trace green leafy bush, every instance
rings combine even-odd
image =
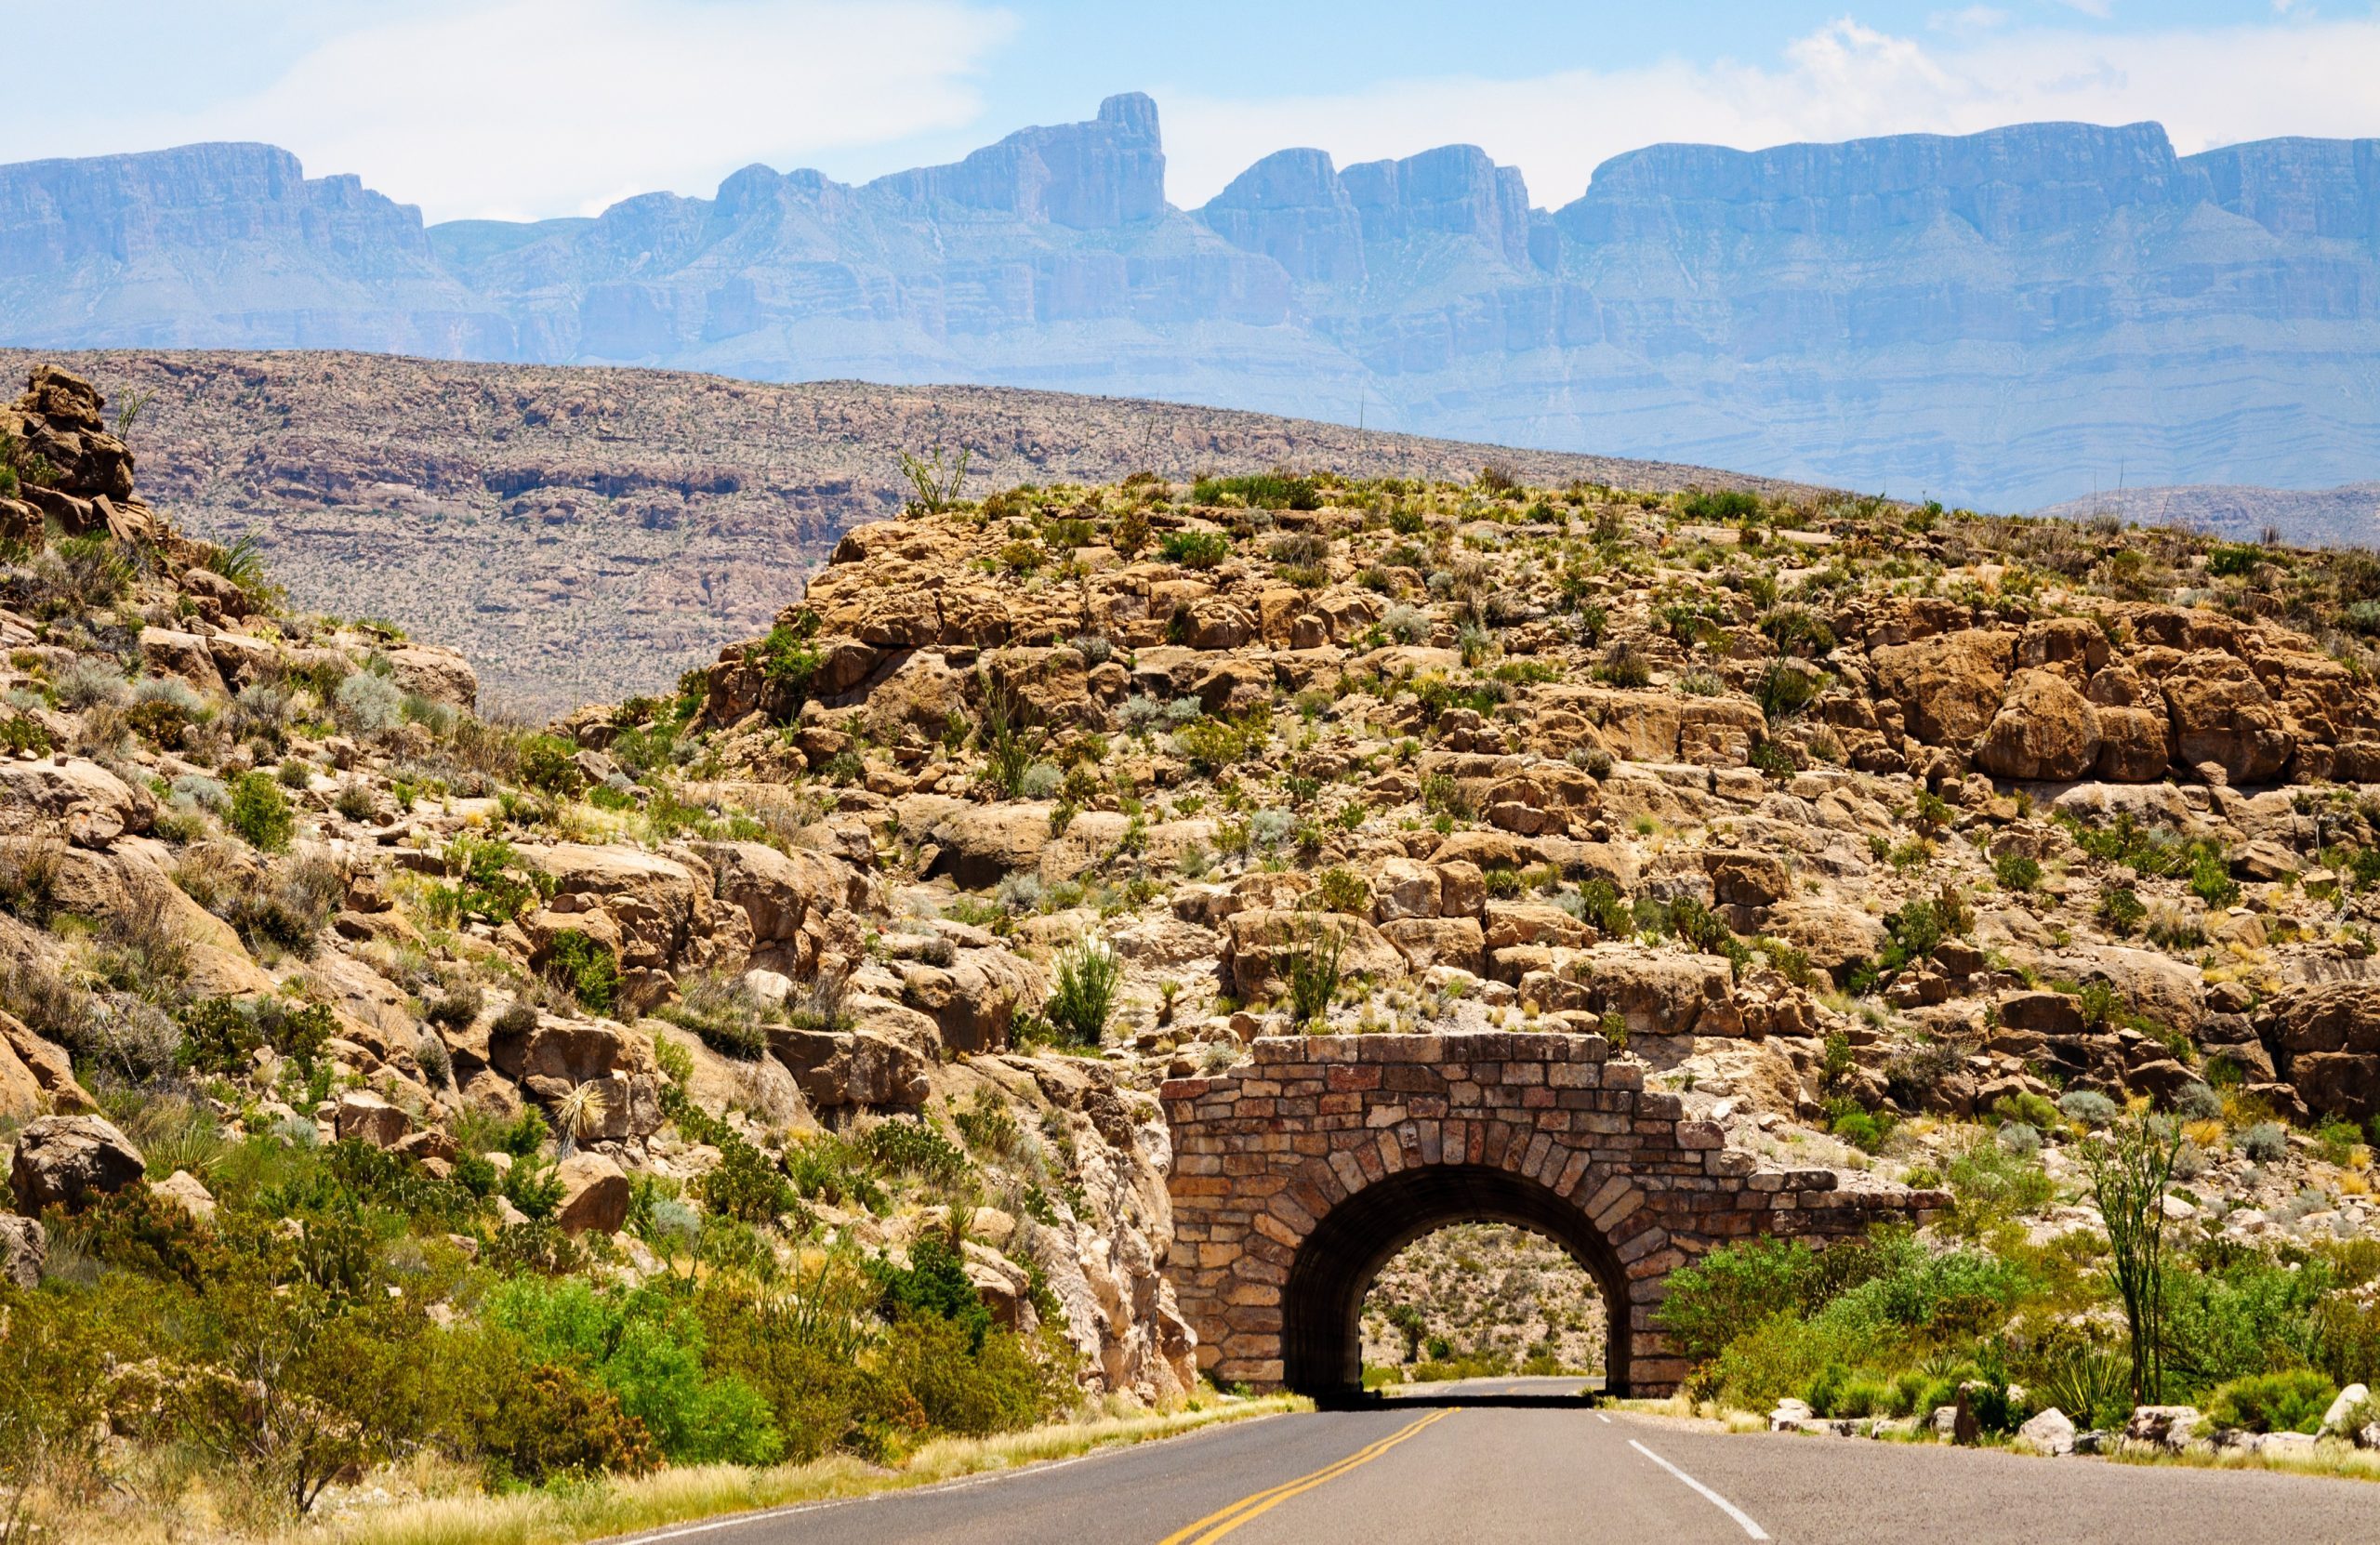
[[[540,734],[529,737],[521,745],[518,767],[520,780],[524,786],[559,798],[571,798],[584,790],[588,782],[576,764],[576,745],[560,736]]]
[[[2294,1369],[2241,1376],[2218,1385],[2206,1399],[2206,1415],[2215,1425],[2264,1433],[2286,1432],[2315,1433],[2338,1391],[2326,1375],[2310,1369]]]
[[[547,973],[574,995],[581,1005],[595,1013],[608,1013],[614,1006],[620,981],[617,954],[610,946],[577,930],[564,930],[554,935],[549,944]]]
[[[1161,535],[1158,546],[1160,556],[1167,561],[1194,570],[1208,570],[1218,566],[1229,553],[1230,541],[1223,533],[1204,530],[1169,531]]]
[[[784,1444],[766,1402],[740,1379],[705,1368],[703,1323],[667,1284],[603,1291],[582,1280],[549,1281],[526,1275],[503,1282],[490,1293],[485,1311],[491,1322],[521,1337],[533,1361],[572,1367],[599,1382],[617,1398],[622,1411],[641,1423],[672,1463],[773,1463],[781,1456]]]
[[[227,822],[238,835],[258,850],[274,853],[287,848],[296,829],[295,814],[285,795],[268,773],[253,770],[240,775],[231,786]]]

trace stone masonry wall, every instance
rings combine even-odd
[[[1480,1166],[1527,1182],[1573,1207],[1606,1247],[1606,1290],[1624,1293],[1624,1314],[1615,1308],[1614,1366],[1635,1394],[1672,1392],[1689,1370],[1650,1322],[1670,1272],[1722,1243],[1762,1234],[1825,1239],[1858,1235],[1883,1218],[1918,1216],[1948,1203],[1943,1195],[1888,1187],[1848,1189],[1831,1169],[1766,1169],[1751,1154],[1727,1148],[1716,1124],[1686,1118],[1676,1095],[1644,1090],[1642,1064],[1609,1059],[1606,1039],[1597,1035],[1488,1034],[1259,1038],[1251,1060],[1216,1076],[1169,1080],[1161,1091],[1174,1142],[1175,1247],[1170,1270],[1183,1311],[1198,1333],[1200,1366],[1216,1380],[1273,1388],[1284,1382],[1284,1296],[1302,1247],[1335,1208],[1382,1181],[1435,1166]]]

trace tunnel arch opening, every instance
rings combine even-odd
[[[1439,1164],[1390,1175],[1350,1195],[1319,1219],[1295,1252],[1281,1294],[1283,1380],[1293,1391],[1324,1398],[1343,1397],[1362,1389],[1361,1310],[1367,1293],[1382,1268],[1408,1244],[1452,1224],[1493,1221],[1522,1227],[1556,1244],[1593,1277],[1608,1319],[1604,1370],[1608,1392],[1625,1393],[1629,1387],[1628,1280],[1609,1243],[1576,1204],[1536,1180],[1498,1168],[1474,1164]]]

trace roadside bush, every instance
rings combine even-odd
[[[2206,1415],[2215,1425],[2262,1433],[2315,1433],[2338,1390],[2326,1375],[2307,1368],[2242,1376],[2222,1383],[2206,1398]]]
[[[591,1378],[617,1397],[622,1412],[641,1423],[671,1463],[773,1463],[784,1445],[766,1403],[742,1380],[705,1368],[703,1323],[666,1285],[602,1290],[582,1280],[549,1281],[524,1275],[500,1283],[490,1294],[485,1308],[490,1322],[520,1336],[533,1362],[569,1367]]]
[[[2076,1124],[2094,1130],[2110,1126],[2122,1116],[2122,1111],[2109,1096],[2087,1090],[2073,1090],[2061,1095],[2056,1103],[2060,1114]]]
[[[2237,1141],[2241,1152],[2252,1160],[2260,1163],[2272,1163],[2284,1158],[2288,1153],[2287,1130],[2277,1123],[2263,1122],[2253,1125],[2241,1133]]]

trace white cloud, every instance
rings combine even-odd
[[[1014,32],[1012,18],[957,0],[707,0],[694,6],[654,0],[503,0],[494,5],[455,5],[343,33],[312,47],[261,90],[189,113],[116,116],[109,126],[128,149],[209,139],[264,139],[298,152],[311,175],[351,171],[396,198],[422,203],[429,218],[592,213],[620,196],[664,188],[707,195],[724,173],[757,160],[783,167],[832,150],[966,125],[982,111],[972,79],[984,58]]]
[[[1775,66],[1672,61],[1620,71],[1579,70],[1507,82],[1454,77],[1382,84],[1355,93],[1250,102],[1164,92],[1170,197],[1186,207],[1203,203],[1259,156],[1286,146],[1320,146],[1343,165],[1468,141],[1525,170],[1534,203],[1555,206],[1579,195],[1594,166],[1614,154],[1654,142],[1684,140],[1744,148],[1909,132],[1964,133],[2025,121],[2163,122],[2183,154],[2244,139],[2291,135],[2357,137],[2377,130],[2370,83],[2380,78],[2380,22],[2360,21],[2125,33],[2032,27],[1933,46],[1842,20],[1798,39]]]

